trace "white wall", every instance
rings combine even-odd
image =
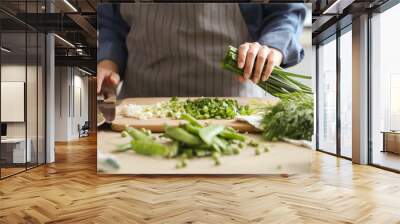
[[[2,65],[1,68],[1,80],[4,81],[18,81],[25,82],[25,65],[20,65],[16,64],[12,65],[11,64],[9,65]],[[25,123],[23,122],[10,122],[12,123],[7,123],[7,137],[25,137]],[[8,108],[1,108],[1,110],[5,110]],[[29,67],[28,70],[30,69]]]
[[[28,73],[28,85],[32,88],[27,88],[27,106],[31,108],[27,108],[27,112],[34,111],[36,112],[37,101],[36,94],[36,81],[29,75],[33,74],[36,75],[36,66],[29,66],[25,67],[25,65],[11,64],[6,65],[1,65],[1,81],[10,82],[26,82],[25,78],[26,72],[26,68]],[[25,122],[7,122],[7,137],[25,137]],[[27,119],[29,123],[28,125],[28,129],[31,127],[36,131],[36,123],[37,117],[36,113],[27,113]],[[1,108],[1,110],[9,110],[6,108]],[[28,131],[28,138],[30,132]]]
[[[78,130],[77,128],[78,124],[83,125],[88,119],[88,78],[86,77],[80,76],[83,74],[78,71],[79,70],[75,70],[74,80],[73,81],[74,91],[72,92],[73,96],[71,96],[71,99],[75,99],[74,100],[73,104],[71,101],[71,105],[74,105],[72,109],[72,113],[71,126],[72,128],[71,133],[74,139],[75,138],[79,136]],[[77,71],[79,72],[79,75],[75,75]]]
[[[69,85],[69,71],[67,67],[56,67],[55,70],[55,115],[54,113],[55,121],[55,141],[68,141],[69,137],[68,132],[69,134],[69,126],[68,122],[69,112],[69,104],[68,102],[69,98],[68,94],[69,90],[68,91]]]
[[[25,134],[29,140],[30,139],[33,161],[36,162],[36,158],[40,158],[39,159],[39,164],[44,162],[45,145],[44,138],[45,132],[44,127],[45,123],[44,116],[44,93],[45,91],[43,87],[44,85],[43,79],[44,75],[41,67],[32,66],[28,65],[26,68],[24,64],[3,64],[1,67],[1,82],[22,82],[26,83],[26,89],[27,93],[26,98],[26,105],[21,108],[23,114],[26,109],[27,121],[17,122],[7,122],[7,137],[12,138],[25,138]],[[2,112],[13,113],[12,108],[1,108]],[[28,80],[25,80],[26,76]],[[24,95],[24,92],[20,93]],[[38,157],[36,153],[39,153]]]
[[[78,129],[78,125],[83,125],[88,119],[88,78],[83,76],[84,74],[75,68],[69,67],[56,67],[56,80],[55,84],[56,88],[55,95],[55,128],[55,141],[68,141],[76,139],[79,137]]]

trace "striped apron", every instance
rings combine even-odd
[[[247,96],[260,97],[265,96],[265,92],[260,88],[249,81],[240,84],[236,79],[234,74],[223,70],[220,63],[224,56],[228,45],[238,46],[247,41],[251,41],[245,22],[240,12],[238,4],[220,3],[164,3],[160,4],[148,3],[124,3],[120,8],[122,17],[131,28],[127,38],[127,44],[128,56],[124,82],[121,92],[121,98],[132,97],[192,96]]]

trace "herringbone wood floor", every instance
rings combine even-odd
[[[10,178],[0,181],[0,223],[160,223],[339,223],[400,223],[400,175],[381,170],[373,167],[353,165],[348,161],[317,152],[312,173],[286,177],[278,176],[110,176],[97,176],[96,171],[96,140],[94,136],[68,144],[58,144],[55,164],[40,167]]]

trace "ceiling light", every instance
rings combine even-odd
[[[7,53],[10,53],[12,51],[4,47],[1,47],[1,49],[0,47],[1,51],[3,51]]]
[[[78,55],[86,55],[84,51],[82,50],[84,49],[78,48],[77,47],[76,51]]]
[[[78,67],[78,71],[79,70],[84,73],[90,76],[93,74],[85,70]]]
[[[326,15],[327,14],[342,14],[344,9],[346,8],[354,2],[356,0],[337,0],[333,2],[328,8],[324,10],[322,14]]]
[[[327,8],[324,10],[322,14],[326,14],[331,13],[332,10],[335,9],[336,9],[337,5],[340,1],[341,0],[335,0],[337,1],[333,2],[333,4],[332,4]]]
[[[63,0],[65,4],[67,4],[74,12],[78,12],[78,10],[67,0]]]
[[[58,38],[58,39],[62,41],[69,46],[73,48],[75,48],[75,45],[65,39],[60,36],[56,34],[53,35]]]

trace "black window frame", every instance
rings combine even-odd
[[[331,32],[331,34],[312,42],[314,42],[316,47],[316,77],[315,81],[316,89],[316,139],[315,137],[316,145],[316,150],[324,153],[346,159],[347,160],[352,160],[352,158],[342,155],[341,150],[341,130],[340,107],[341,100],[340,97],[340,82],[341,72],[340,59],[341,61],[340,52],[340,37],[348,32],[351,32],[351,28],[352,24],[351,21],[351,17],[346,16],[342,19],[338,18],[337,24],[333,24],[336,28],[335,32]],[[319,70],[319,58],[320,56],[318,51],[319,47],[332,41],[336,41],[336,61],[335,59],[336,67],[336,152],[332,153],[320,148],[319,139],[319,97],[318,97],[320,77]],[[338,24],[341,23],[341,26]]]
[[[25,164],[24,169],[5,176],[2,174],[3,169],[0,162],[0,180],[8,178],[37,167],[46,164],[47,160],[47,110],[46,112],[47,104],[47,55],[47,33],[39,30],[22,21],[9,12],[0,5],[0,12],[7,15],[13,20],[22,25],[24,29],[17,32],[10,32],[13,33],[20,33],[25,36],[25,66],[24,105],[25,145]],[[27,162],[28,133],[27,129],[28,125],[27,112],[27,77],[28,73],[27,69],[28,63],[28,33],[36,35],[36,95],[37,99],[36,104],[36,143],[37,141],[36,150],[36,159],[35,163]],[[38,77],[39,73],[39,52],[41,52],[42,61],[44,61],[42,68],[42,81],[44,85],[43,88],[44,91],[42,96],[44,97],[42,101],[43,103],[42,107],[44,115],[43,117],[39,118],[39,81]],[[43,124],[43,144],[41,149],[44,154],[43,157],[43,162],[39,162],[39,119]],[[40,0],[33,0],[29,1],[25,0],[20,0],[21,3],[25,4],[25,11],[27,11],[27,3],[36,3],[36,11],[39,12],[39,3],[43,3],[46,1]],[[10,33],[2,30],[2,24],[0,21],[0,47],[2,44],[1,39],[3,33]],[[0,83],[1,81],[1,76],[2,56],[0,53]],[[39,38],[43,45],[41,51],[39,51]],[[0,159],[1,157],[1,145],[0,143]],[[0,114],[0,124],[2,123]],[[42,35],[42,39],[38,37]],[[46,11],[47,13],[47,6]],[[1,97],[1,90],[0,95]],[[0,109],[1,111],[1,104]]]
[[[373,52],[372,45],[372,20],[375,14],[379,14],[383,13],[388,10],[397,5],[400,4],[399,0],[389,0],[377,7],[367,11],[368,15],[368,22],[367,20],[368,26],[367,36],[368,44],[368,55],[367,53],[368,61],[367,69],[368,75],[368,104],[367,120],[368,118],[368,148],[367,159],[368,165],[396,173],[400,173],[400,170],[374,163],[373,160],[373,145],[372,118],[373,114],[372,113],[372,96],[373,92],[372,85],[372,56]]]

